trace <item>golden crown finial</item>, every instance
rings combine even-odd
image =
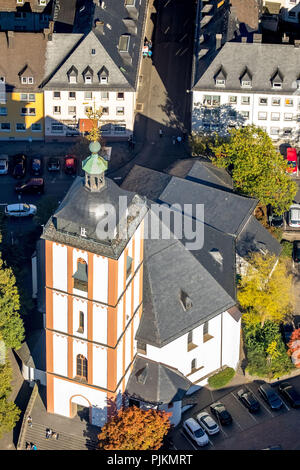
[[[88,132],[87,139],[91,141],[99,141],[99,140],[101,136],[101,132],[98,126],[98,122],[99,122],[103,114],[103,110],[102,107],[96,109],[95,104],[95,99],[93,109],[88,110],[87,109],[86,114],[91,121],[93,122],[93,126],[91,130]]]

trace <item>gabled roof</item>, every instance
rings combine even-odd
[[[46,340],[45,335],[45,329],[40,329],[38,330],[33,330],[30,334],[26,336],[26,341],[22,343],[21,348],[15,351],[19,358],[20,358],[24,365],[43,371],[47,370],[46,369],[46,348],[45,344]]]
[[[48,41],[47,50],[47,57],[46,68],[49,78],[45,80],[45,89],[52,89],[56,88],[65,89],[77,89],[88,90],[97,87],[107,90],[114,89],[131,89],[131,86],[124,75],[112,59],[92,30],[86,37],[82,38],[77,35],[74,39],[79,39],[76,45],[73,40],[66,51],[66,54],[63,53],[64,47],[63,40],[53,33],[53,39],[58,47],[58,52],[53,46],[52,41]],[[108,85],[103,85],[99,82],[88,85],[84,83],[83,71],[89,66],[95,76],[101,67],[105,67],[109,73],[109,81]],[[77,83],[73,85],[68,83],[67,74],[72,66],[78,70],[78,78]],[[59,53],[60,62],[52,58],[50,54],[55,54]],[[95,54],[91,54],[92,49],[95,49]],[[51,62],[54,66],[51,70]],[[75,47],[71,49],[73,43]],[[50,60],[50,65],[48,62]]]
[[[215,90],[215,82],[214,78],[216,71],[223,67],[227,73],[227,77],[225,89],[229,91],[240,91],[240,77],[246,67],[251,70],[252,76],[252,92],[259,92],[274,93],[270,80],[276,70],[284,71],[283,83],[282,88],[277,90],[276,93],[295,93],[297,86],[296,81],[299,74],[300,66],[300,48],[287,44],[244,43],[238,42],[226,42],[218,54],[206,69],[192,90],[200,90],[204,91]]]
[[[245,68],[241,75],[240,80],[242,81],[246,80],[244,81],[251,81],[252,79],[252,75],[249,70],[248,67],[245,67]]]
[[[181,400],[187,391],[193,384],[182,374],[178,370],[164,364],[150,360],[141,356],[137,356],[134,362],[133,369],[128,380],[125,393],[130,397],[152,404],[165,404]],[[144,372],[146,372],[145,377],[143,381],[139,381],[137,377]]]
[[[273,75],[272,74],[271,81],[273,83],[282,83],[284,78],[283,74],[280,71],[278,67]]]
[[[226,80],[227,74],[224,69],[222,65],[217,71],[214,76],[215,80],[219,79],[223,79]]]
[[[237,239],[236,246],[236,250],[238,255],[242,257],[247,257],[251,253],[255,252],[259,252],[263,253],[267,251],[274,255],[279,256],[281,250],[281,246],[278,242],[262,225],[254,216],[251,216]]]

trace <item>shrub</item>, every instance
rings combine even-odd
[[[293,245],[291,242],[285,240],[281,242],[282,249],[281,256],[283,258],[288,258],[290,259],[292,257]]]
[[[221,388],[231,381],[235,374],[235,370],[233,368],[227,367],[225,369],[210,377],[209,376],[208,382],[209,386],[215,389]]]

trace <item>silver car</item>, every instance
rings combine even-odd
[[[213,435],[219,433],[220,429],[218,425],[212,417],[206,412],[202,412],[198,414],[196,418],[198,422],[201,426],[209,435]]]
[[[0,175],[3,174],[7,174],[8,172],[8,159],[9,161],[8,155],[4,154],[0,154]]]
[[[32,216],[37,213],[37,208],[35,205],[23,203],[17,203],[15,204],[7,205],[5,208],[5,215],[15,217],[21,217]]]

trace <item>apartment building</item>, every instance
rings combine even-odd
[[[276,14],[280,15],[281,19],[286,22],[299,23],[300,7],[300,0],[263,0],[263,6],[266,12],[270,14]]]
[[[45,74],[45,79],[43,84],[45,105],[45,141],[63,140],[86,133],[89,125],[87,113],[93,110],[102,109],[101,127],[102,135],[114,139],[127,139],[133,131],[135,104],[143,40],[147,1],[127,0],[124,2],[116,2],[94,7],[92,28],[90,32],[69,34],[53,34],[47,44]]]
[[[298,40],[294,45],[286,44],[261,44],[261,35],[254,35],[254,42],[227,42],[205,71],[193,88],[193,100],[192,127],[194,131],[226,133],[228,128],[243,125],[252,124],[262,127],[275,140],[285,140],[291,142],[298,142],[299,136],[300,106],[300,50]]]
[[[0,48],[1,52],[0,75],[0,83],[1,87],[0,100],[0,140],[44,140],[44,117],[43,94],[40,86],[44,75],[44,68],[46,44],[47,40],[45,34],[41,33],[28,33],[8,31],[8,32],[0,32]]]

